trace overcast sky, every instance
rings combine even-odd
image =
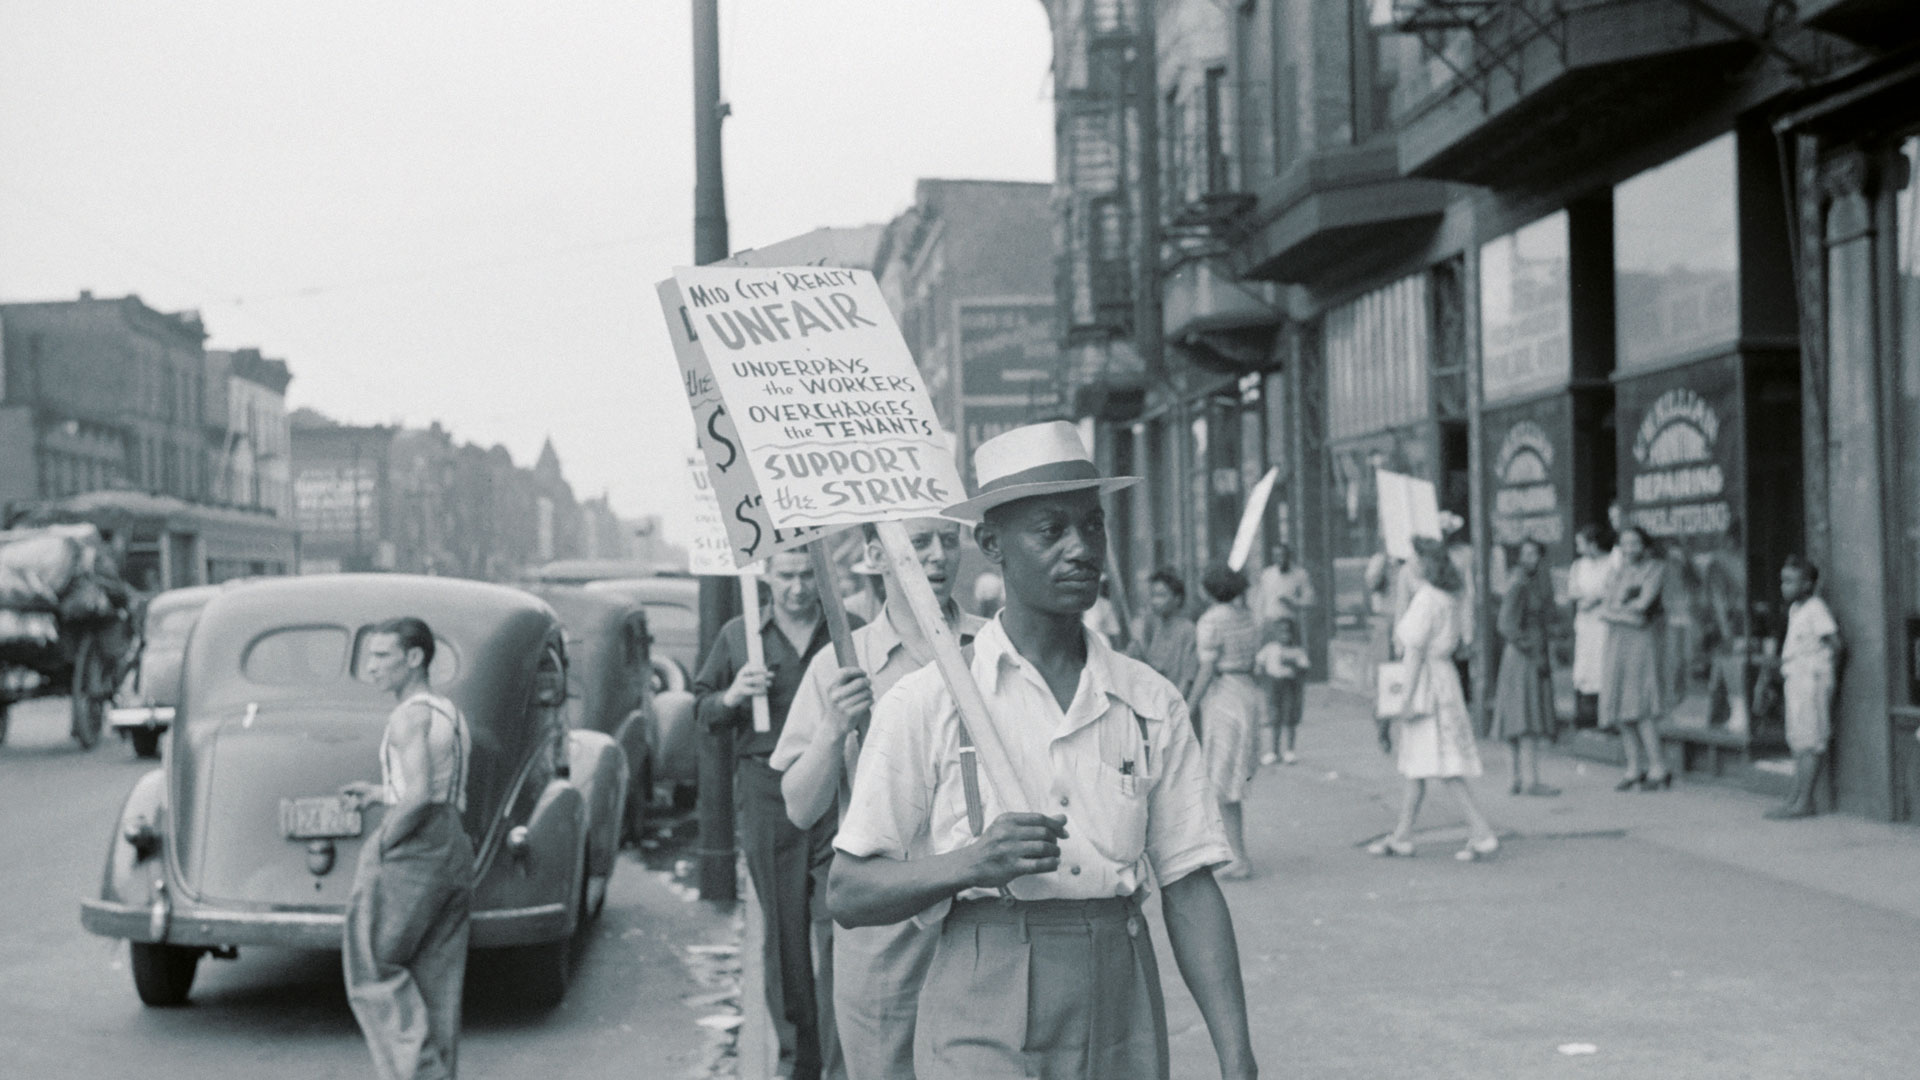
[[[526,465],[549,433],[579,494],[610,493],[620,513],[680,512],[682,452],[692,439],[651,283],[691,260],[692,160],[688,0],[381,2],[0,0],[0,300],[137,294],[160,309],[199,308],[217,347],[256,346],[292,365],[290,400],[353,422],[444,423],[464,440],[504,444]],[[723,88],[733,107],[725,144],[733,248],[757,246],[820,226],[884,221],[905,207],[920,176],[1045,180],[1053,174],[1048,29],[1041,0],[722,0]]]

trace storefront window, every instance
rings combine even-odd
[[[1900,359],[1899,378],[1903,484],[1907,494],[1900,509],[1907,625],[1907,640],[1905,644],[1908,704],[1920,705],[1920,137],[1908,138],[1903,147],[1909,181],[1896,195],[1898,275],[1895,302],[1899,326]]]
[[[1429,339],[1427,277],[1417,273],[1329,310],[1324,321],[1324,354],[1329,386],[1328,436],[1335,439],[1376,432],[1429,418]]]
[[[1614,190],[1614,246],[1618,367],[1624,371],[1658,367],[1671,361],[1704,356],[1737,340],[1739,325],[1738,279],[1739,259],[1735,138],[1730,132],[1682,156],[1621,183]]]
[[[1560,211],[1482,246],[1480,260],[1480,286],[1483,394],[1489,403],[1512,399],[1565,385],[1571,375],[1569,237],[1567,212]]]

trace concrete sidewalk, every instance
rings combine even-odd
[[[1367,701],[1318,687],[1310,692],[1297,765],[1263,768],[1246,807],[1256,879],[1223,885],[1235,915],[1262,1073],[1268,1077],[1663,1077],[1865,1077],[1914,1075],[1920,1069],[1911,1032],[1912,1003],[1920,998],[1920,830],[1836,816],[1782,823],[1759,817],[1770,801],[1736,789],[1677,781],[1672,791],[1616,794],[1617,770],[1547,754],[1542,778],[1564,791],[1555,799],[1509,796],[1504,745],[1481,744],[1487,773],[1475,790],[1504,838],[1496,859],[1467,865],[1451,858],[1466,836],[1461,816],[1443,792],[1429,794],[1414,860],[1369,858],[1361,846],[1392,827],[1400,781],[1376,745]],[[1165,970],[1178,1078],[1217,1075],[1204,1028],[1170,961]]]

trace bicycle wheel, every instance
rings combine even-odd
[[[76,651],[73,675],[70,687],[70,703],[72,718],[72,734],[83,750],[91,750],[98,742],[102,727],[110,684],[107,658],[97,639],[91,634],[81,641]]]

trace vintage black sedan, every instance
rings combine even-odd
[[[471,945],[477,949],[511,949],[516,991],[532,1005],[558,1001],[567,983],[576,933],[596,915],[616,861],[628,773],[624,752],[608,735],[567,725],[567,652],[562,625],[550,606],[520,590],[465,581],[394,575],[332,575],[262,581],[222,592],[207,603],[189,641],[166,765],[138,779],[113,828],[100,898],[82,902],[82,922],[92,933],[129,940],[134,987],[150,1006],[184,1002],[200,958],[246,946],[337,948],[359,848],[378,821],[379,807],[356,813],[337,795],[343,783],[379,777],[378,746],[393,701],[356,677],[357,658],[370,626],[403,613],[426,619],[439,639],[430,679],[469,719],[473,746],[465,823],[477,852]]]
[[[593,591],[574,585],[534,585],[527,589],[552,606],[565,626],[569,668],[569,720],[572,727],[605,733],[623,748],[629,769],[626,836],[637,841],[643,833],[646,814],[654,795],[656,747],[661,739],[654,689],[656,673],[647,610],[636,601],[614,594]]]
[[[624,597],[643,605],[653,641],[654,697],[658,735],[654,743],[653,777],[656,783],[669,787],[677,804],[691,806],[697,785],[698,733],[693,717],[692,677],[698,665],[699,626],[698,579],[686,576],[660,575],[640,578],[608,578],[587,583],[586,590]]]

